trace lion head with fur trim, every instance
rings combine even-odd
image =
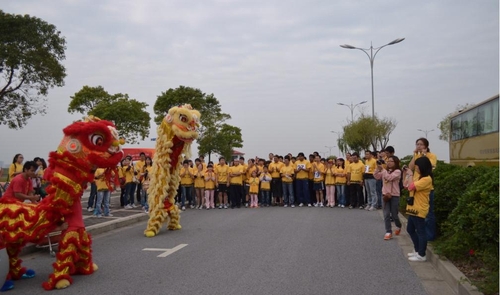
[[[200,117],[200,113],[196,110],[194,110],[190,104],[185,104],[185,105],[173,107],[169,110],[165,118],[164,119],[167,124],[171,125],[172,130],[177,138],[185,142],[190,143],[194,140],[198,138],[198,130]]]

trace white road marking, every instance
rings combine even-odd
[[[165,252],[157,256],[158,257],[166,257],[171,254],[185,247],[186,246],[188,246],[188,244],[181,244],[171,249],[152,248],[144,248],[143,251],[160,251]]]

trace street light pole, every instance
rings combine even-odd
[[[419,131],[424,132],[425,136],[426,139],[428,137],[428,133],[432,132],[433,130],[434,132],[434,129],[428,130],[416,129]]]
[[[371,73],[371,79],[372,101],[372,115],[373,119],[375,117],[374,100],[374,89],[373,74],[373,70],[374,60],[376,56],[377,53],[384,47],[402,42],[406,38],[398,38],[382,46],[376,48],[373,48],[372,43],[369,49],[358,48],[348,44],[340,45],[340,47],[348,49],[357,49],[363,51],[368,57],[370,61]],[[373,50],[375,49],[375,53],[374,55]],[[370,54],[368,54],[368,49],[370,52]]]
[[[339,105],[345,106],[349,108],[351,112],[351,122],[353,122],[353,112],[356,107],[367,102],[368,101],[363,101],[359,103],[355,105],[353,105],[352,101],[351,104],[349,105],[342,103],[336,103]]]
[[[338,149],[338,155],[340,158],[341,153],[340,152],[340,145],[339,141],[341,133],[342,132],[332,131],[330,132],[333,133],[337,134],[337,144],[339,144]]]
[[[329,149],[329,156],[332,156],[331,152],[332,148],[337,147],[335,146],[324,146]]]

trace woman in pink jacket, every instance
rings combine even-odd
[[[401,177],[400,162],[398,157],[394,156],[390,156],[386,163],[387,169],[384,169],[383,162],[377,161],[377,168],[374,174],[374,177],[383,181],[382,193],[383,199],[383,209],[386,233],[383,240],[388,240],[392,239],[392,228],[390,219],[391,215],[396,225],[395,235],[399,235],[401,230],[401,223],[399,219],[398,213],[400,194],[400,185],[399,185]]]

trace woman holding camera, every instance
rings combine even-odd
[[[396,227],[395,235],[399,235],[401,230],[401,223],[398,216],[398,212],[400,195],[400,189],[399,182],[401,178],[400,162],[398,157],[394,156],[390,156],[386,161],[380,160],[377,161],[377,168],[374,174],[375,179],[382,181],[383,210],[384,216],[385,228],[386,232],[384,236],[384,240],[388,240],[392,239],[392,228],[390,219],[392,214]],[[386,170],[384,167],[384,163],[387,168]]]
[[[415,173],[419,175],[417,180],[414,179],[408,186],[410,196],[407,200],[406,212],[409,216],[408,218],[407,231],[411,238],[414,245],[414,251],[408,254],[410,261],[426,261],[426,256],[427,238],[425,224],[425,219],[429,211],[430,206],[429,197],[430,192],[433,186],[432,171],[432,164],[428,157],[420,157],[414,161],[415,167]]]

